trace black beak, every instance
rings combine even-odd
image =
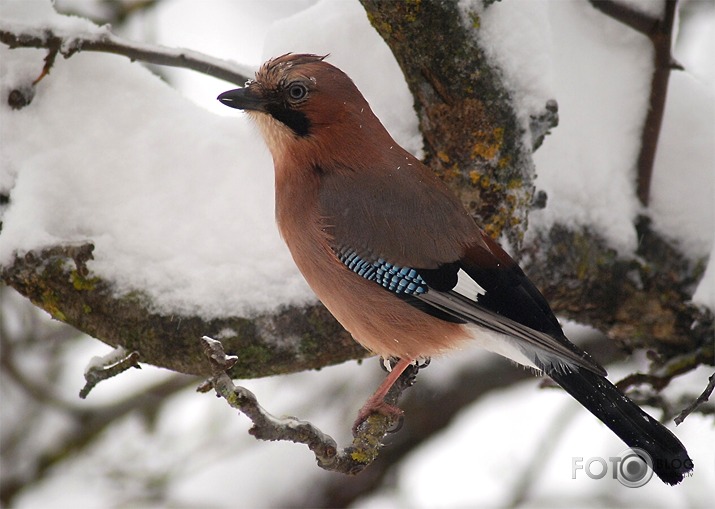
[[[259,92],[248,87],[245,87],[227,91],[219,95],[217,98],[221,103],[229,107],[245,110],[264,111],[265,113],[265,100]]]

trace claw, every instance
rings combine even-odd
[[[381,369],[387,373],[391,373],[393,366],[394,368],[394,359],[390,358],[380,357],[380,362],[379,362]]]
[[[425,368],[430,365],[431,361],[431,357],[426,357],[421,360],[421,363],[418,359],[416,365],[417,370]]]
[[[402,415],[402,410],[395,406],[389,404],[384,401],[385,396],[394,383],[400,376],[412,363],[414,359],[406,358],[395,361],[389,360],[392,368],[387,376],[375,392],[362,407],[353,426],[353,434],[356,435],[358,429],[365,420],[373,413],[379,413],[388,417],[395,418]],[[414,377],[414,373],[410,376]]]
[[[400,414],[397,418],[398,419],[395,425],[391,427],[391,428],[387,430],[387,433],[391,433],[390,434],[399,432],[401,430],[403,426],[405,421],[404,414]]]

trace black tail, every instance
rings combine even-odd
[[[675,435],[624,395],[604,377],[584,369],[577,369],[566,373],[553,370],[548,371],[549,376],[606,425],[631,448],[639,448],[649,454],[653,464],[653,471],[662,481],[670,485],[674,485],[682,481],[685,474],[693,469],[693,464],[685,448]]]

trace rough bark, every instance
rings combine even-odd
[[[392,50],[402,70],[413,97],[424,140],[425,162],[454,189],[477,220],[494,238],[505,234],[514,246],[519,244],[526,229],[527,213],[532,201],[534,168],[531,156],[531,147],[524,144],[526,127],[520,124],[509,93],[499,72],[488,59],[470,30],[479,26],[479,18],[474,12],[469,19],[463,19],[456,2],[425,1],[421,2],[384,2],[377,0],[361,0],[370,21]]]
[[[212,372],[201,347],[200,338],[205,335],[219,337],[228,354],[238,354],[239,360],[229,373],[235,378],[252,378],[313,369],[367,356],[367,352],[355,342],[321,304],[302,308],[286,307],[272,315],[205,320],[199,317],[185,317],[159,314],[151,311],[151,302],[141,294],[115,295],[111,284],[89,273],[84,263],[91,258],[92,244],[51,249],[16,259],[14,265],[2,269],[3,280],[53,316],[112,346],[121,346],[126,350],[139,352],[139,361],[170,369],[181,373],[207,376]]]

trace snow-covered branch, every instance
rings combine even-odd
[[[208,334],[220,338],[228,352],[241,352],[239,363],[232,367],[231,375],[237,378],[253,378],[318,368],[370,355],[346,333],[322,305],[301,307],[287,306],[271,315],[214,319],[168,315],[153,311],[151,302],[142,295],[116,295],[112,285],[89,271],[87,264],[92,258],[93,245],[85,243],[54,247],[15,258],[14,263],[0,268],[0,276],[5,283],[15,288],[57,319],[71,324],[114,347],[123,347],[130,352],[138,351],[138,357],[133,355],[130,365],[139,362],[162,366],[178,372],[197,375],[206,374],[204,355],[195,338]]]
[[[67,58],[78,52],[87,51],[109,53],[124,56],[134,61],[140,61],[152,64],[190,69],[237,85],[243,85],[255,71],[251,67],[230,62],[203,54],[194,50],[170,48],[123,39],[111,33],[109,26],[100,27],[95,30],[82,32],[50,27],[40,27],[0,21],[0,41],[11,48],[47,48],[51,54],[58,53]]]

